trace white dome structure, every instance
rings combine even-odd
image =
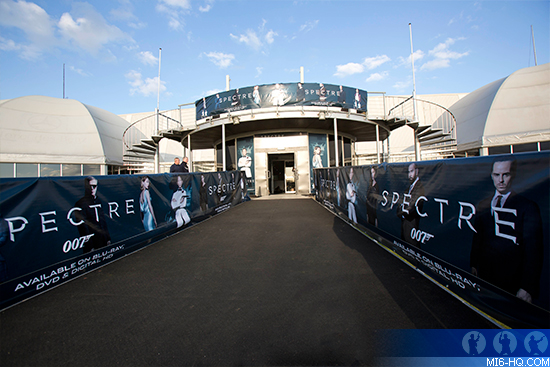
[[[55,98],[43,96],[25,96],[18,98],[0,101],[0,161],[4,164],[50,164],[95,165],[102,167],[101,174],[105,174],[105,165],[122,166],[122,136],[125,129],[129,125],[127,121],[114,114],[96,107],[86,105],[76,100]]]
[[[507,77],[496,81],[480,88],[464,97],[449,108],[456,118],[457,144],[457,151],[469,151],[480,150],[484,156],[491,148],[502,147],[508,152],[513,153],[513,145],[531,144],[537,144],[550,141],[550,64],[543,65],[521,69]]]

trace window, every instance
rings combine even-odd
[[[526,143],[524,144],[517,144],[513,145],[513,151],[514,153],[529,152],[538,151],[538,144],[536,143]]]
[[[38,177],[38,164],[17,163],[16,166],[16,177]]]
[[[81,165],[75,164],[63,164],[62,167],[62,176],[81,176]]]
[[[40,167],[40,177],[44,177],[61,176],[61,164],[41,164]]]
[[[488,151],[489,153],[489,155],[506,154],[512,153],[511,152],[511,147],[508,145],[505,146],[489,147]]]
[[[101,170],[100,169],[100,165],[92,165],[84,164],[83,167],[83,175],[85,176],[96,175],[100,175]]]
[[[236,160],[236,140],[227,140],[226,143],[226,170],[235,170],[237,169]],[[238,156],[240,157],[240,152]]]
[[[14,163],[0,163],[0,178],[13,178],[14,176]]]

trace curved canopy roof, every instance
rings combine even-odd
[[[0,162],[42,163],[106,164],[117,165],[122,165],[122,137],[124,130],[128,125],[127,121],[116,115],[102,109],[86,105],[76,100],[55,98],[43,96],[26,96],[13,99],[0,101]]]
[[[509,76],[486,85],[467,95],[449,108],[456,118],[457,146],[458,150],[462,151],[487,147],[526,143],[550,140],[550,63],[518,70]]]

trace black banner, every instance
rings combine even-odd
[[[326,206],[358,227],[368,229],[370,234],[414,266],[480,309],[510,326],[517,325],[524,327],[550,327],[550,313],[549,226],[550,220],[550,161],[548,152],[496,156],[325,169],[315,169],[315,182],[319,185],[316,198]]]
[[[264,85],[241,88],[205,97],[195,102],[197,120],[224,113],[243,110],[281,106],[303,105],[308,106],[330,106],[354,109],[364,113],[367,109],[367,92],[359,89],[336,85],[317,83],[280,83],[276,84]]]
[[[246,193],[243,188],[241,171],[209,173],[103,176],[13,179],[0,179],[0,309],[55,286],[136,250],[156,240],[167,236],[215,214],[222,212],[247,199]]]

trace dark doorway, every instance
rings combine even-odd
[[[295,168],[294,153],[284,153],[282,154],[268,154],[268,169],[269,175],[268,179],[269,185],[269,190],[270,194],[296,193],[295,180]]]

